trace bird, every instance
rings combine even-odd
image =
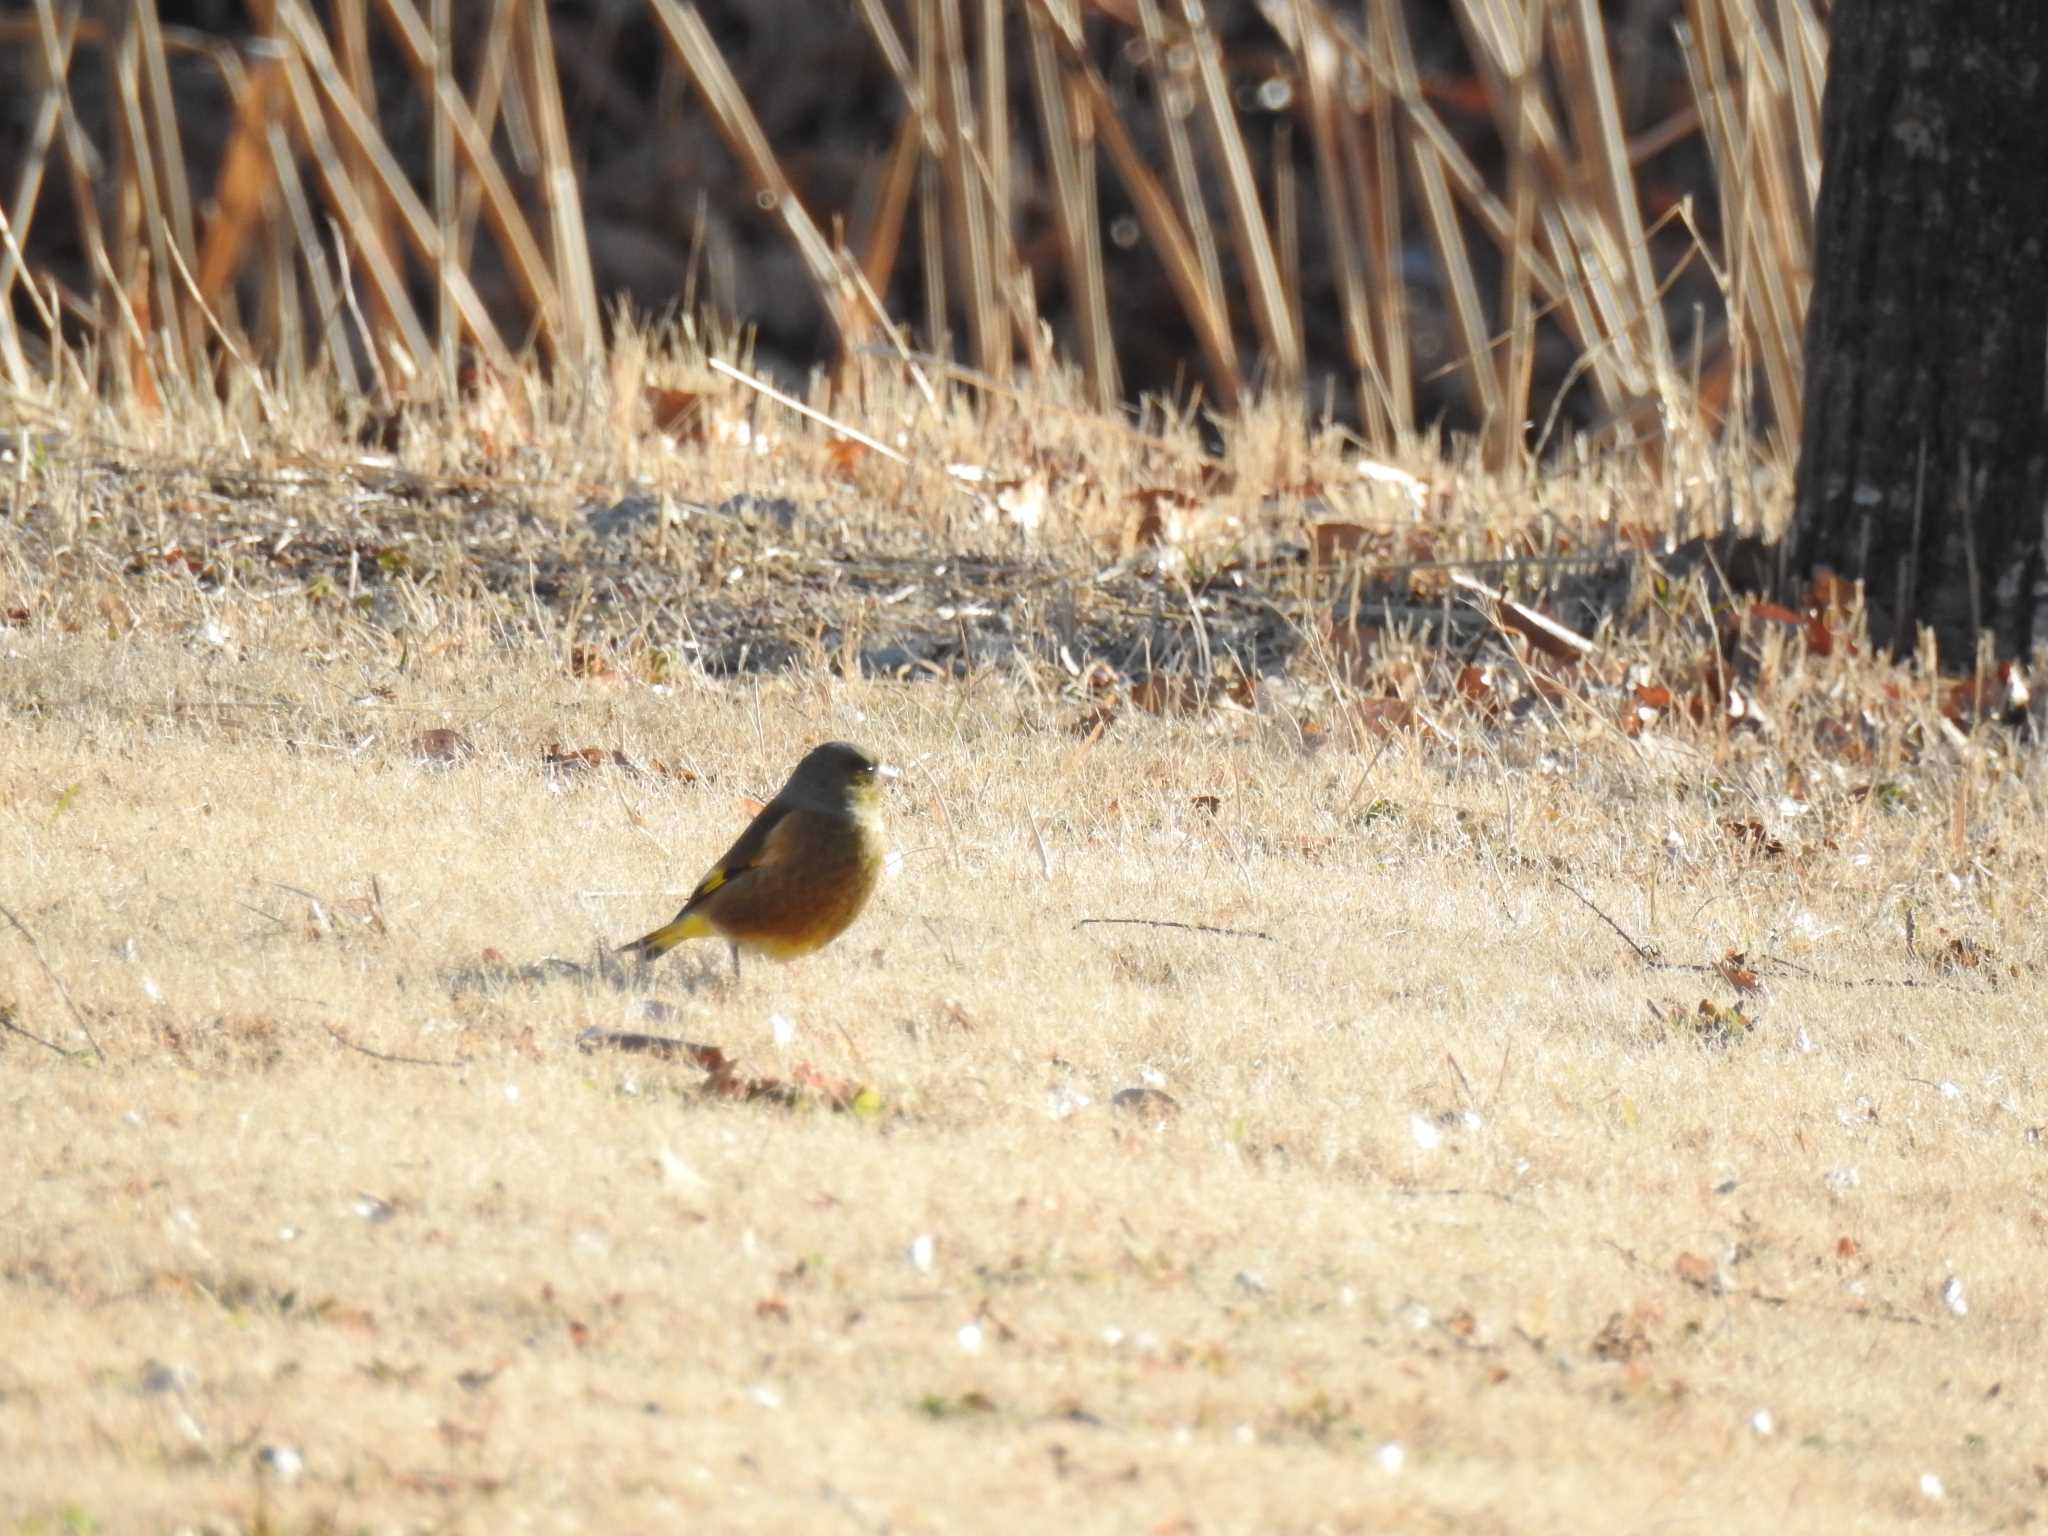
[[[878,881],[886,851],[880,808],[882,768],[874,758],[850,743],[835,740],[815,747],[799,762],[782,788],[706,873],[672,921],[617,949],[647,964],[686,940],[714,936],[727,940],[737,980],[742,949],[783,961],[816,951],[836,939],[859,915]]]

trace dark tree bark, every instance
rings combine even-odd
[[[1787,572],[1805,579],[1819,566],[1864,581],[1874,640],[1910,651],[1919,625],[1933,630],[1945,666],[1968,666],[1981,630],[1991,630],[2000,656],[2023,656],[2048,638],[2048,584],[2043,571],[2044,519],[2048,519],[2048,0],[1835,0],[1822,127],[1823,173],[1816,216],[1815,280],[1807,319],[1805,408]]]

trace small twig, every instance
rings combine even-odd
[[[11,1008],[0,1008],[0,1028],[38,1044],[64,1058],[68,1059],[72,1053],[51,1041],[35,1034],[15,1022]]]
[[[1083,919],[1075,923],[1075,929],[1096,925],[1124,925],[1145,926],[1277,942],[1272,935],[1258,931],[1176,921],[1144,918],[1105,917]]]
[[[609,1031],[591,1027],[576,1038],[578,1051],[589,1054],[601,1049],[648,1055],[661,1060],[684,1060],[710,1073],[730,1073],[733,1069],[731,1061],[720,1047],[677,1038],[630,1031]]]
[[[1576,659],[1583,659],[1592,655],[1597,648],[1591,640],[1508,597],[1504,591],[1496,590],[1461,570],[1454,569],[1449,574],[1449,581],[1460,588],[1486,598],[1497,607],[1496,626],[1503,629],[1513,628],[1529,636],[1540,645],[1546,639],[1554,646],[1571,652]]]
[[[468,1065],[466,1058],[443,1060],[412,1057],[383,1052],[358,1044],[324,1021],[319,1021],[322,1028],[341,1045],[379,1061],[391,1064],[444,1068],[459,1068]]]
[[[1775,955],[1758,956],[1759,961],[1783,967],[1825,985],[1852,987],[1928,988],[1943,990],[1956,990],[1940,980],[1909,977],[1857,977],[1843,978],[1833,977],[1814,969]]]
[[[1034,814],[1027,810],[1027,819],[1033,838],[1041,868],[1042,876],[1050,884],[1053,878],[1052,861]]]
[[[1389,1187],[1388,1193],[1398,1197],[1411,1198],[1484,1198],[1522,1209],[1530,1209],[1507,1192],[1464,1186],[1438,1187],[1397,1187]]]
[[[1953,992],[1964,990],[1938,979],[1903,977],[1863,977],[1835,978],[1808,970],[1803,973],[1818,984],[1847,988],[1925,989]],[[1776,957],[1766,956],[1760,958],[1782,964]]]
[[[1396,733],[1390,729],[1382,738],[1376,751],[1364,766],[1357,782],[1340,812],[1340,817],[1347,816],[1368,782],[1377,763],[1394,739]]]
[[[1774,955],[1759,956],[1759,963],[1766,962],[1786,967],[1824,985],[1847,987],[1953,990],[1940,981],[1915,978],[1864,977],[1860,978],[1834,978]],[[1655,951],[1640,944],[1584,894],[1561,877],[1554,877],[1554,883],[1572,894],[1622,938],[1645,964],[1657,969],[1689,971],[1717,975],[1723,974],[1718,966],[1663,960]]]
[[[68,987],[47,960],[37,938],[9,908],[0,904],[0,913],[29,943],[41,967],[69,1011],[79,1032],[87,1041],[97,1059],[103,1064],[106,1058],[70,994]]]
[[[1476,1099],[1464,1071],[1452,1053],[1447,1050],[1444,1054],[1446,1060],[1455,1075],[1468,1108],[1476,1108]]]
[[[1670,967],[1670,963],[1662,960],[1653,950],[1647,949],[1639,943],[1617,922],[1598,907],[1586,895],[1560,876],[1556,876],[1553,882],[1572,894],[1605,923],[1647,964],[1659,967]]]
[[[1498,1101],[1508,1070],[1512,1041],[1512,1035],[1504,1043],[1501,1063],[1492,1092],[1488,1101],[1489,1112]]]
[[[900,452],[877,439],[827,415],[762,381],[717,358],[712,358],[707,361],[710,368],[762,394],[786,408],[854,441],[904,467],[915,467],[912,460]]]

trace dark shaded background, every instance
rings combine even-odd
[[[834,337],[796,254],[701,111],[641,0],[583,0],[549,6],[600,295],[656,317],[682,301],[694,244],[702,249],[695,291],[699,307],[753,326],[760,366],[791,379],[831,356]],[[794,185],[828,236],[838,219],[852,242],[866,229],[904,102],[848,0],[706,0],[701,9]],[[1290,69],[1291,59],[1257,3],[1221,0],[1206,10],[1224,48],[1248,143],[1265,187],[1278,154],[1293,158],[1303,231],[1301,277],[1310,399],[1349,416],[1350,387],[1307,127],[1259,105],[1258,85]],[[1199,351],[1151,249],[1137,236],[1123,189],[1105,162],[1100,168],[1108,288],[1125,393],[1185,394],[1200,381]],[[1016,242],[1033,275],[1039,310],[1064,345],[1070,334],[1069,305],[1032,112],[1023,22],[1010,17]],[[1690,99],[1673,33],[1680,0],[1609,0],[1606,7],[1627,132],[1640,133],[1684,108]],[[1411,206],[1403,224],[1420,419],[1459,429],[1473,425],[1457,382],[1435,255]],[[1478,111],[1463,44],[1448,5],[1406,0],[1412,36],[1433,101],[1497,188],[1505,181],[1491,121]],[[1090,14],[1089,43],[1150,163],[1165,168],[1157,115],[1134,35],[1108,17]],[[180,126],[196,181],[211,177],[230,123],[218,74],[199,60],[173,57]],[[1719,225],[1705,146],[1695,134],[1638,168],[1647,221],[1689,194],[1709,240]],[[395,150],[424,186],[430,133],[426,111],[395,51],[372,26],[381,122]],[[53,156],[29,247],[33,267],[83,292],[90,287],[66,177]],[[0,51],[0,185],[11,199],[35,104],[30,56],[20,46]],[[1702,262],[1671,288],[1667,312],[1681,358],[1700,324],[1715,325],[1722,306]],[[235,45],[250,31],[246,8],[229,0],[165,0],[163,22]],[[106,147],[107,62],[101,51],[82,48],[73,71],[74,95],[91,136]],[[514,338],[527,330],[488,234],[478,237],[474,277]],[[1547,323],[1541,330],[1533,409],[1540,420],[1574,359],[1568,338]],[[887,303],[899,319],[924,315],[915,227],[907,231]],[[486,0],[455,0],[459,80],[472,79]],[[1659,236],[1654,264],[1661,275],[1683,260],[1691,237],[1675,223]],[[1499,286],[1489,241],[1471,241],[1488,304]],[[1566,401],[1566,422],[1588,421],[1597,404],[1582,386]],[[1240,349],[1255,357],[1257,338],[1238,304]],[[1227,290],[1237,293],[1228,241],[1220,241]],[[414,272],[423,305],[430,305],[429,274]],[[965,336],[965,316],[955,306],[953,337]]]

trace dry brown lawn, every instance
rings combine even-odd
[[[2042,775],[2029,754],[1934,742],[1880,794],[1811,782],[1794,802],[1769,743],[1620,733],[1580,713],[1433,735],[1304,734],[1282,706],[1121,719],[1077,735],[1072,686],[1015,665],[911,684],[848,680],[817,664],[748,682],[576,675],[559,637],[519,636],[446,596],[414,605],[408,640],[302,595],[53,561],[7,567],[0,646],[0,931],[0,1530],[1803,1531],[2017,1528],[2048,1499],[2048,1086],[2042,1077]],[[486,959],[577,962],[656,923],[809,743],[852,737],[903,767],[889,810],[901,861],[866,916],[832,951],[725,984],[722,954],[686,950],[635,991],[586,973],[478,990]],[[593,1028],[714,1042],[755,1075],[859,1083],[859,1111],[715,1097],[691,1065],[577,1046]],[[547,771],[549,744],[617,747],[633,767]],[[449,725],[477,749],[452,765],[421,761],[419,733]],[[1749,996],[1710,969],[1734,948],[1764,980]]]

